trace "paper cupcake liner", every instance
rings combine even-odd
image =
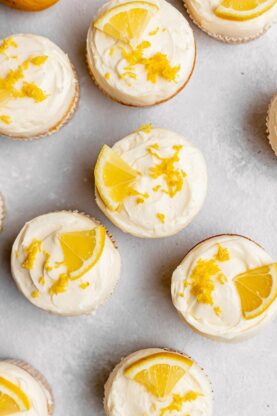
[[[188,15],[195,25],[204,32],[211,37],[219,41],[230,44],[242,44],[247,43],[253,41],[257,39],[263,35],[269,30],[273,23],[273,22],[268,25],[255,35],[253,36],[247,37],[243,37],[235,38],[230,36],[218,34],[209,31],[202,26],[192,15],[190,11],[189,7],[186,3],[186,0],[183,0],[184,6]]]
[[[42,7],[38,9],[38,8],[27,7],[23,5],[17,5],[17,1],[15,0],[2,0],[2,3],[9,7],[10,7],[17,10],[28,12],[37,12],[42,11],[46,9],[51,7],[56,4],[59,0],[53,0],[52,4],[47,5]],[[1,2],[1,0],[0,0],[0,4]]]
[[[269,116],[271,109],[271,107],[273,103],[277,98],[277,94],[275,94],[272,98],[269,105],[267,113],[266,124],[266,131],[267,137],[269,141],[271,147],[275,155],[277,156],[277,140],[276,138],[276,142],[274,145],[273,142],[272,143],[270,135],[271,133],[269,127]]]
[[[29,373],[40,385],[46,394],[48,406],[48,416],[52,416],[54,411],[54,399],[52,389],[50,385],[44,376],[37,370],[29,364],[23,361],[20,360],[10,359],[5,360],[5,361],[22,369]]]
[[[80,98],[80,92],[78,79],[76,70],[75,69],[72,64],[72,66],[75,78],[75,95],[71,103],[67,112],[63,118],[53,127],[52,127],[45,132],[42,133],[34,136],[28,137],[23,137],[12,135],[10,135],[4,134],[0,132],[0,136],[2,135],[3,137],[16,141],[26,141],[24,142],[36,140],[50,136],[55,133],[56,133],[70,121],[75,113],[78,107]]]
[[[3,227],[3,223],[5,215],[5,210],[4,199],[1,193],[0,194],[0,231],[1,231]]]

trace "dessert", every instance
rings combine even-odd
[[[194,329],[202,334],[212,338],[225,341],[242,340],[254,334],[276,315],[277,307],[277,263],[256,243],[245,237],[237,235],[218,235],[200,243],[191,250],[173,273],[171,290],[173,303],[181,317]]]
[[[200,151],[182,136],[169,130],[154,128],[150,125],[144,125],[134,133],[119,141],[111,148],[105,145],[100,153],[95,167],[96,201],[99,207],[110,220],[123,231],[139,237],[157,238],[175,234],[188,225],[199,211],[205,199],[207,186],[207,173],[205,161]]]
[[[277,0],[188,0],[184,0],[185,7],[187,8],[189,14],[193,20],[199,27],[210,35],[221,41],[236,43],[246,42],[254,39],[263,34],[272,24],[276,20],[277,14]]]
[[[66,54],[56,45],[46,38],[31,34],[17,34],[0,41],[0,135],[5,135],[11,138],[25,140],[42,137],[58,131],[72,116],[77,105],[79,95],[76,74]]]
[[[40,216],[25,224],[16,239],[12,249],[11,261],[12,273],[19,290],[24,294],[26,298],[36,306],[47,311],[62,315],[77,315],[93,313],[111,294],[119,278],[121,262],[119,253],[104,227],[93,219],[83,214],[76,212],[61,211]]]
[[[269,107],[267,121],[267,129],[269,141],[272,148],[276,156],[277,156],[277,93],[272,99]]]
[[[203,370],[190,358],[183,354],[158,348],[151,348],[135,352],[122,360],[115,368],[111,374],[105,386],[105,393],[104,404],[106,416],[169,416],[174,414],[174,416],[183,416],[187,415],[194,416],[211,416],[213,407],[213,397],[211,385]]]
[[[39,11],[50,7],[59,1],[60,0],[0,0],[0,2],[9,6],[16,9],[27,11]]]
[[[192,31],[188,23],[181,13],[170,4],[164,0],[138,1],[112,0],[102,7],[90,26],[87,38],[87,60],[90,72],[95,82],[105,94],[120,103],[132,106],[147,106],[157,104],[166,101],[176,95],[187,83],[193,71],[195,60],[195,43]]]

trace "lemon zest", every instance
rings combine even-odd
[[[155,36],[159,31],[159,27],[157,26],[155,30],[154,28],[154,30],[149,32],[149,36]]]
[[[230,258],[229,250],[228,249],[223,247],[220,245],[218,245],[218,250],[214,257],[216,261],[223,262],[228,261]]]
[[[1,45],[0,46],[0,54],[4,54],[8,49],[12,47],[14,48],[18,48],[18,46],[17,44],[12,37],[10,37],[3,40]]]
[[[160,416],[162,416],[167,412],[175,412],[173,411],[181,412],[184,403],[194,401],[200,396],[202,396],[203,395],[194,391],[190,390],[183,396],[178,395],[180,394],[173,394],[173,399],[171,403],[166,407],[161,409],[160,414]]]
[[[11,124],[11,117],[7,115],[0,115],[0,121],[4,122],[3,123],[8,125]]]
[[[88,282],[84,282],[80,284],[79,287],[84,290],[85,289],[91,284]]]
[[[146,133],[150,133],[151,132],[153,128],[153,124],[151,123],[144,123],[146,124],[142,124],[137,130],[136,128],[136,133],[141,132],[141,131]]]
[[[43,287],[45,284],[45,280],[44,276],[41,276],[38,281],[40,285],[41,284]]]
[[[26,248],[25,249],[26,256],[25,260],[22,264],[22,267],[26,269],[31,270],[33,267],[36,260],[36,258],[41,249],[41,243],[43,243],[39,240],[33,240],[31,244]]]
[[[164,224],[165,222],[165,215],[162,213],[157,213],[156,216],[159,220],[160,222]]]
[[[213,277],[219,273],[220,269],[216,263],[215,259],[205,260],[199,259],[196,264],[196,265],[192,271],[188,284],[191,286],[190,293],[195,296],[198,302],[206,304],[213,305],[214,303],[212,295],[215,288]]]
[[[222,311],[222,310],[219,306],[215,306],[213,309],[216,315],[219,316],[220,316],[220,315]]]
[[[111,75],[108,71],[105,75],[105,79],[108,80],[110,79]]]
[[[60,294],[65,293],[68,287],[69,278],[67,274],[64,273],[59,276],[59,277],[52,285],[49,289],[49,293],[51,296]]]
[[[31,294],[32,298],[38,298],[40,295],[39,291],[33,291]]]

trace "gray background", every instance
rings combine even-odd
[[[0,356],[20,358],[29,361],[46,375],[54,389],[57,416],[80,416],[103,415],[102,405],[103,385],[111,369],[121,357],[138,349],[151,346],[165,346],[184,351],[195,358],[209,373],[215,392],[215,416],[273,416],[277,414],[276,394],[277,354],[276,349],[277,341],[276,320],[256,337],[243,343],[229,345],[213,342],[195,334],[179,320],[171,302],[170,293],[170,276],[189,248],[206,237],[219,233],[240,233],[250,237],[262,245],[277,260],[277,227],[276,223],[277,201],[277,161],[266,139],[265,122],[267,108],[270,98],[277,91],[276,62],[277,27],[272,28],[266,35],[252,43],[236,46],[219,43],[193,27],[197,41],[198,57],[195,72],[187,88],[174,99],[163,105],[147,109],[135,109],[124,107],[109,100],[97,89],[89,78],[84,59],[86,32],[90,21],[103,0],[62,0],[56,6],[42,13],[31,14],[15,11],[0,5],[0,38],[19,32],[31,32],[47,36],[67,51],[78,72],[81,89],[80,107],[73,119],[60,133],[42,140],[28,143],[0,139],[0,188],[6,199],[7,215],[3,231],[0,235]],[[97,208],[93,198],[92,170],[98,153],[103,143],[112,144],[146,122],[174,130],[184,135],[202,149],[207,161],[209,174],[208,196],[201,212],[189,227],[174,237],[154,241],[142,240],[124,234],[110,223]],[[12,243],[24,222],[42,213],[61,209],[78,209],[97,217],[107,226],[117,240],[123,260],[122,278],[113,296],[94,317],[62,318],[49,315],[32,306],[17,290],[10,276],[9,258]],[[173,4],[185,15],[181,1],[174,0]]]

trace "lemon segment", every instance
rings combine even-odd
[[[275,5],[277,4],[277,0],[223,0],[219,6],[213,11],[218,17],[229,20],[240,21],[244,21],[252,19],[262,15],[269,10]]]
[[[104,145],[98,157],[95,168],[95,179],[96,187],[102,200],[109,209],[114,211],[118,209],[125,199],[134,192],[134,184],[139,175],[139,173],[132,168],[114,151],[106,145]]]
[[[124,374],[129,378],[144,386],[148,392],[159,398],[164,398],[170,394],[178,382],[187,372],[193,364],[193,361],[186,357],[170,352],[161,352],[163,353],[158,353],[148,356],[137,361],[125,369]]]
[[[76,280],[83,276],[86,273],[97,263],[101,256],[105,245],[106,232],[104,226],[99,226],[91,230],[77,231],[60,234],[59,238],[64,258],[64,262],[63,262],[67,269],[67,273],[70,279]]]
[[[149,2],[143,1],[134,1],[121,4],[110,9],[97,19],[94,23],[94,27],[117,40],[121,41],[125,43],[130,43],[131,41],[140,39],[146,28],[150,20],[159,9],[159,7]]]
[[[0,376],[0,416],[6,416],[22,412],[28,411],[30,408],[30,402],[28,398],[24,392],[16,385],[8,380]]]
[[[265,312],[277,297],[277,263],[272,264],[250,270],[235,277],[234,282],[240,298],[243,317],[248,320],[255,318]]]

